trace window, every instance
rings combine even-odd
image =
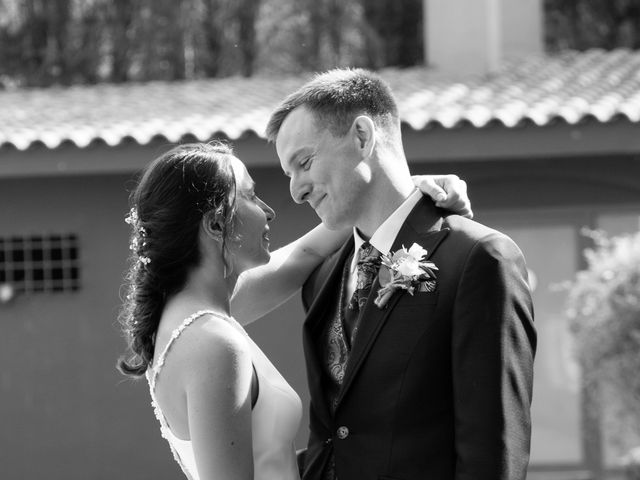
[[[45,292],[62,292],[77,291],[80,287],[79,252],[77,236],[73,234],[60,235],[0,238],[0,284],[8,284],[18,293]]]

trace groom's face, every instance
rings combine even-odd
[[[337,229],[357,225],[358,215],[361,211],[367,187],[366,176],[359,167],[360,158],[357,154],[351,134],[341,137],[335,137],[325,128],[318,126],[312,113],[304,107],[298,107],[287,116],[281,126],[276,139],[276,149],[284,172],[290,179],[290,194],[297,203],[307,202],[329,229]]]

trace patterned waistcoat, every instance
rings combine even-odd
[[[347,305],[345,298],[346,283],[348,279],[349,267],[351,260],[347,259],[343,270],[338,301],[328,311],[331,316],[329,321],[327,322],[320,340],[320,350],[322,354],[325,378],[324,381],[326,396],[330,411],[334,414],[349,356],[349,349],[345,337],[343,325],[344,311]]]

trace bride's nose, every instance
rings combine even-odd
[[[265,213],[268,222],[272,221],[276,216],[275,211],[267,204],[264,201],[260,200],[261,204],[261,207]]]

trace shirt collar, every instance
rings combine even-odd
[[[402,226],[412,210],[422,198],[422,193],[416,188],[403,203],[382,223],[374,233],[369,241],[371,245],[383,254],[388,254]],[[355,226],[353,231],[355,250],[356,253],[365,241],[359,233]],[[355,271],[357,258],[355,254],[351,266],[351,272]]]

